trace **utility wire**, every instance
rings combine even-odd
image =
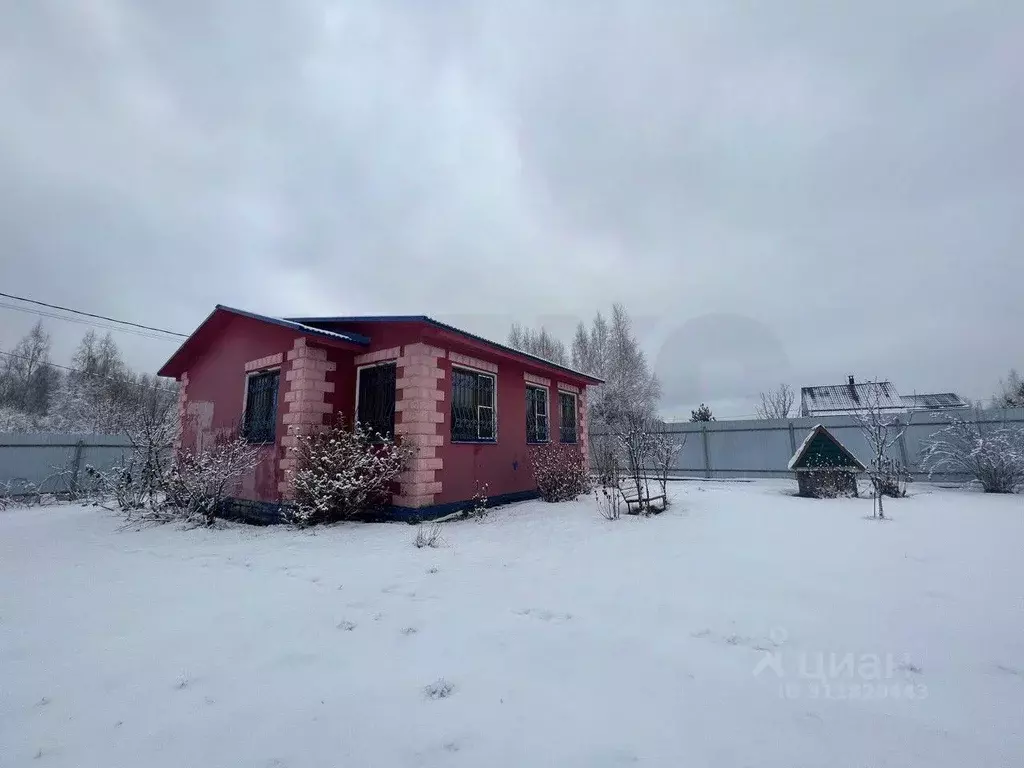
[[[153,331],[187,339],[187,334],[181,333],[160,328],[122,320],[106,316],[65,307],[6,293],[0,291],[0,296],[40,306],[119,324],[149,331]],[[55,315],[48,315],[54,317],[60,317]]]
[[[44,310],[18,306],[4,302],[0,302],[0,307],[28,313],[40,316],[53,318],[87,326],[124,333],[155,340],[170,341],[179,344],[178,340],[167,336],[149,332],[120,327],[112,324],[86,320],[79,318],[66,316]]]
[[[136,382],[109,376],[102,376],[98,374],[87,374],[75,368],[46,361],[40,364],[43,365],[57,368],[91,378],[107,380],[142,388],[148,390],[153,390],[172,394],[176,394],[176,390],[153,386],[146,385]],[[0,350],[0,355],[15,359],[26,360],[32,360],[32,358],[7,352]],[[152,377],[155,382],[157,377]]]

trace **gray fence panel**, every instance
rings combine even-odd
[[[816,424],[823,424],[852,452],[865,464],[869,463],[871,453],[867,441],[854,417],[846,415],[826,417],[798,417],[780,420],[758,420],[672,423],[664,426],[680,443],[685,436],[685,445],[677,456],[672,468],[672,475],[679,477],[735,478],[740,477],[789,477],[788,463],[795,449]],[[889,452],[890,457],[905,461],[916,479],[927,479],[927,474],[921,467],[922,452],[928,439],[947,424],[947,415],[973,418],[974,414],[961,410],[944,412],[916,412],[909,415],[910,421],[901,445],[896,443]],[[1024,428],[1024,409],[1006,409],[983,412],[981,420],[987,423],[1003,423]],[[932,479],[939,481],[960,481],[968,479],[961,475],[937,474]]]
[[[6,486],[11,483],[12,492],[17,492],[29,482],[43,492],[67,491],[68,476],[64,473],[71,471],[77,464],[80,474],[89,465],[105,470],[118,463],[132,448],[124,436],[77,434],[50,434],[0,433],[0,484]]]

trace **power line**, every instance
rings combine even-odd
[[[51,318],[102,329],[111,330],[150,339],[168,341],[179,343],[176,339],[154,333],[119,327],[115,325],[66,316],[43,310],[19,306],[5,302],[0,302],[0,307]]]
[[[107,380],[119,383],[142,388],[148,390],[153,390],[172,394],[176,394],[176,390],[146,385],[136,382],[109,376],[104,376],[97,374],[89,374],[74,368],[46,361],[41,363],[41,365],[57,368],[91,378]],[[25,360],[31,360],[32,358],[7,352],[0,350],[0,355],[16,359]],[[152,377],[155,382],[157,377]]]
[[[150,331],[154,331],[182,338],[187,338],[187,334],[177,332],[169,330],[128,321],[119,320],[115,318],[65,307],[6,293],[0,292],[0,296],[40,306],[63,311],[92,318],[116,323]]]

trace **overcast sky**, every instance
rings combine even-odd
[[[843,382],[847,376],[891,379],[902,392],[955,391],[970,397],[989,396],[1008,368],[1024,363],[1024,2],[924,0],[833,2],[530,1],[312,0],[0,0],[0,290],[188,332],[219,302],[269,314],[427,313],[503,341],[511,320],[545,324],[568,337],[575,322],[619,300],[626,305],[665,385],[664,413],[681,416],[704,400],[723,416],[750,414],[758,391],[784,380],[794,386]],[[133,366],[153,371],[175,348],[166,342],[118,336]],[[84,327],[50,320],[56,362],[65,362]],[[0,308],[0,347],[9,348],[35,318]]]

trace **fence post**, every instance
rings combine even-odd
[[[704,457],[705,471],[705,478],[710,479],[712,476],[711,471],[708,433],[706,425],[702,425],[701,429],[702,433],[702,440]]]
[[[70,490],[73,495],[77,495],[79,480],[79,476],[84,443],[81,439],[76,442],[74,455],[72,463],[72,475],[70,483]]]
[[[908,424],[903,427],[903,431],[900,435],[898,441],[899,448],[903,465],[906,471],[910,472],[910,468],[908,458],[908,453],[905,438],[906,431],[909,427],[909,420]]]
[[[788,428],[790,444],[790,449],[791,455],[796,453],[796,444],[794,424],[791,420],[788,424]]]

